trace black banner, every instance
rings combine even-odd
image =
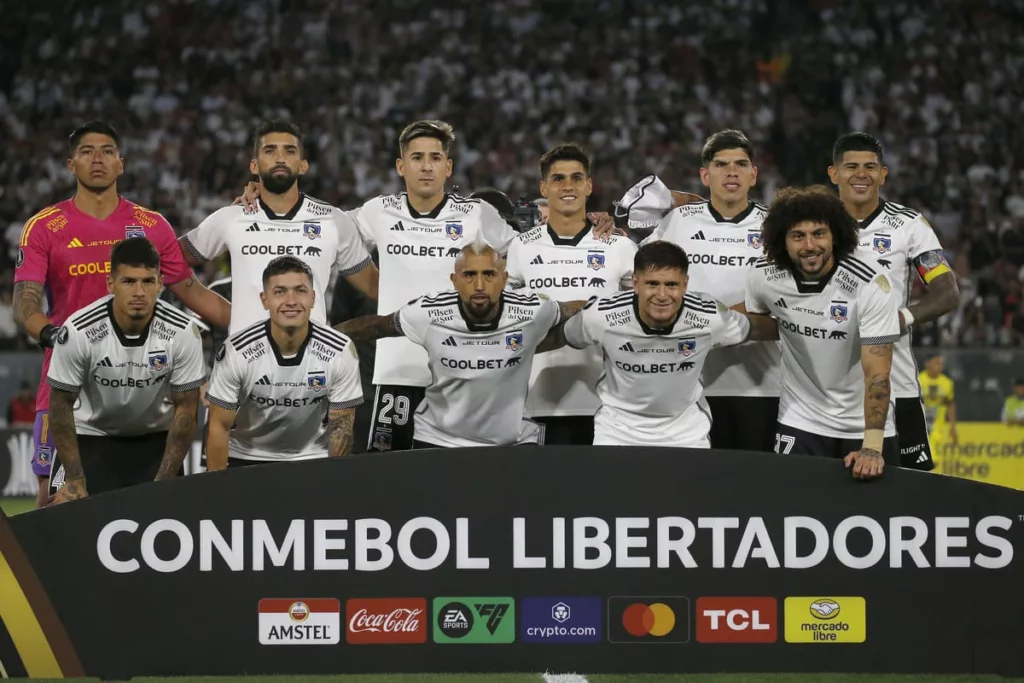
[[[1024,492],[936,475],[890,469],[879,482],[855,482],[838,461],[777,455],[660,449],[523,447],[398,453],[246,468],[150,484],[12,518],[8,522],[63,625],[87,675],[121,679],[133,676],[393,672],[811,672],[1024,673]]]

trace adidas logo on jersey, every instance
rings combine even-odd
[[[530,261],[531,266],[532,265],[542,265],[545,263],[544,262],[540,255],[537,255],[534,259]]]
[[[264,375],[254,384],[259,385],[268,386],[272,385],[272,383],[267,375]]]
[[[703,232],[704,231],[699,231],[691,237],[693,238],[691,239],[698,240],[706,240],[706,238]]]
[[[399,222],[393,225],[390,229],[390,230],[395,231],[405,231],[405,227],[401,221],[399,221]]]
[[[626,342],[626,343],[620,346],[619,349],[623,351],[630,352],[635,352],[635,348],[632,346],[631,342]]]
[[[246,230],[246,232],[256,232],[260,231],[260,228],[257,223],[252,223]]]
[[[109,357],[105,357],[100,361],[98,362],[96,367],[114,367]]]
[[[452,347],[458,346],[458,344],[452,336],[450,336],[442,342],[442,345]]]
[[[781,308],[788,308],[788,307],[784,299],[780,297],[775,303],[775,305]]]
[[[82,242],[76,237],[71,240],[67,245],[67,248],[75,248],[84,246]]]

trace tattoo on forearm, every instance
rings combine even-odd
[[[337,325],[333,328],[347,335],[355,342],[371,341],[382,338],[401,336],[403,332],[396,326],[396,315],[390,315],[382,316],[378,315],[369,315],[356,318]]]
[[[31,281],[22,281],[14,284],[13,295],[13,315],[16,325],[23,330],[29,318],[37,314],[43,315],[42,305],[45,295],[43,286],[39,283]]]
[[[175,406],[171,426],[168,433],[164,455],[155,479],[159,480],[176,476],[195,438],[197,427],[198,390],[192,392],[188,392],[188,396],[179,396]]]
[[[868,379],[865,406],[865,429],[884,429],[889,408],[890,386],[890,379],[888,374],[878,374],[872,376]]]
[[[52,389],[49,408],[49,420],[50,428],[53,438],[53,443],[65,472],[65,481],[82,479],[84,476],[77,441],[77,434],[74,419],[74,405],[78,395],[58,390]]]
[[[920,300],[909,307],[915,319],[915,325],[936,319],[953,310],[959,305],[960,293],[956,277],[951,271],[937,277],[928,285],[927,290]]]
[[[892,351],[892,344],[878,344],[867,346],[869,355],[881,357],[891,355]]]
[[[330,414],[328,424],[329,457],[341,457],[350,454],[352,449],[354,416],[354,410],[348,409],[340,412]]]

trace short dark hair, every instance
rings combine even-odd
[[[558,145],[544,153],[540,159],[540,172],[542,180],[546,178],[551,167],[555,163],[559,161],[577,161],[582,165],[587,176],[590,176],[591,162],[590,157],[586,150],[580,145],[573,143],[564,143]]]
[[[689,260],[683,248],[673,243],[662,240],[658,240],[642,245],[637,251],[634,258],[634,273],[640,273],[652,269],[662,269],[677,268],[688,274]]]
[[[119,266],[136,267],[159,270],[160,266],[160,255],[154,244],[144,237],[134,237],[117,242],[112,249],[111,253],[110,272],[114,274]]]
[[[779,267],[795,272],[795,265],[790,258],[786,246],[787,235],[790,229],[799,223],[807,221],[826,223],[832,232],[834,260],[838,261],[852,254],[858,245],[858,223],[848,214],[837,194],[821,184],[804,188],[786,187],[777,193],[761,226],[763,250],[768,260]]]
[[[755,157],[753,145],[749,139],[742,131],[734,129],[726,129],[716,132],[707,138],[701,152],[701,162],[703,167],[708,167],[716,154],[726,149],[741,149],[752,162]]]
[[[445,155],[450,157],[451,147],[457,138],[452,125],[440,120],[420,120],[410,124],[399,134],[399,156],[404,155],[409,143],[415,139],[424,137],[436,139],[441,142]]]
[[[105,135],[113,139],[115,145],[120,149],[121,147],[121,138],[119,134],[113,126],[106,122],[98,120],[94,120],[86,123],[73,130],[68,139],[69,151],[73,157],[83,137],[88,134],[93,133]]]
[[[309,266],[304,262],[296,257],[288,255],[277,257],[270,261],[263,271],[262,277],[262,281],[264,288],[269,283],[270,278],[287,273],[303,273],[309,278],[311,283],[314,281],[313,274]]]
[[[275,118],[266,120],[259,124],[253,131],[253,152],[254,158],[258,157],[261,139],[267,135],[273,133],[283,133],[295,136],[298,142],[300,155],[303,155],[303,134],[301,128],[296,124],[288,120]]]
[[[1014,386],[1024,386],[1024,377],[1017,377],[1014,382]]]
[[[884,165],[884,152],[882,144],[877,138],[862,132],[851,132],[841,136],[834,142],[832,153],[833,164],[837,165],[841,163],[846,152],[871,152],[877,155],[879,163]]]

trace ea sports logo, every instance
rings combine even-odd
[[[473,627],[474,619],[472,612],[465,604],[458,602],[450,602],[443,606],[437,615],[437,625],[443,635],[449,638],[461,638],[469,634]]]
[[[818,619],[828,620],[833,619],[839,615],[841,610],[840,604],[836,601],[832,599],[818,599],[810,605],[809,610],[812,616]]]
[[[661,603],[654,603],[649,605],[641,603],[635,603],[626,608],[622,615],[622,624],[626,631],[634,637],[640,637],[648,635],[658,637],[662,637],[672,632],[676,623],[676,616],[674,612],[668,605]]]
[[[291,619],[296,622],[303,622],[310,616],[310,608],[303,602],[299,601],[289,605],[288,613]]]

